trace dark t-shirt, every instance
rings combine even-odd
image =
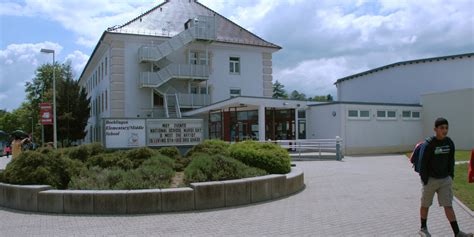
[[[438,178],[444,178],[450,176],[454,179],[454,156],[455,148],[454,144],[450,138],[446,137],[445,139],[441,140],[434,138],[432,140],[425,149],[423,154],[422,165],[420,173],[421,179],[426,185],[429,177]]]

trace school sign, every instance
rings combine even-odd
[[[158,147],[165,146],[189,146],[198,144],[203,141],[203,119],[120,119],[105,119],[103,120],[105,131],[104,129],[105,147],[108,148],[130,148],[148,146],[154,146]]]

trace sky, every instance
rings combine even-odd
[[[427,0],[421,1],[401,0],[204,0],[198,1],[266,40],[283,47],[273,55],[273,80],[281,82],[287,91],[297,90],[309,96],[331,94],[336,97],[335,81],[340,78],[385,65],[401,61],[423,58],[474,52],[474,0]],[[34,79],[36,68],[43,64],[52,62],[52,54],[39,53],[41,48],[55,49],[57,61],[61,63],[70,62],[77,79],[81,73],[101,35],[109,27],[123,24],[162,2],[162,0],[6,0],[0,0],[0,109],[14,110],[25,100],[25,83]]]

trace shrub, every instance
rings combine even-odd
[[[69,189],[96,189],[100,190],[105,189],[137,189],[160,188],[164,188],[169,187],[170,181],[174,174],[173,165],[174,167],[174,161],[167,157],[160,155],[156,155],[144,161],[137,169],[126,171],[115,166],[103,169],[98,166],[94,166],[87,170],[83,170],[79,175],[72,178],[69,184]]]
[[[59,152],[51,152],[47,155],[36,151],[27,151],[22,153],[8,164],[3,175],[6,182],[14,184],[37,184],[48,185],[60,189],[66,188],[70,178],[70,169],[68,169],[67,160],[63,158]]]
[[[88,158],[105,152],[105,150],[103,146],[99,143],[93,143],[91,144],[81,145],[76,147],[67,149],[66,154],[67,155],[72,159],[80,160],[81,161],[85,162]]]
[[[190,157],[194,155],[192,154],[198,153],[202,153],[211,155],[220,154],[225,155],[223,156],[228,156],[229,154],[228,147],[229,149],[229,144],[223,141],[219,140],[205,140],[205,141],[195,146],[190,150],[188,152],[185,156]]]
[[[259,176],[267,174],[264,170],[248,166],[239,161],[232,158],[221,155],[211,155],[200,153],[196,153],[188,167],[185,170],[185,179],[187,183],[196,182],[209,181],[226,180],[243,178],[250,177]]]
[[[117,152],[109,153],[104,153],[98,154],[89,158],[86,163],[90,167],[97,166],[103,168],[108,168],[117,167],[126,170],[132,169],[134,165],[131,160],[126,157],[126,153],[122,151],[115,151]]]
[[[69,184],[69,189],[74,189],[85,190],[90,189],[95,190],[114,189],[117,183],[121,181],[123,176],[126,175],[126,172],[118,168],[104,169],[99,168],[101,167],[93,167],[89,169],[83,170],[79,176],[72,177],[72,178]]]
[[[236,143],[230,146],[229,150],[230,156],[236,159],[241,161],[245,164],[254,167],[262,169],[272,174],[284,174],[290,172],[291,168],[290,157],[287,151],[275,144],[267,143],[260,143],[253,141],[246,141],[244,142]]]
[[[161,154],[170,158],[177,159],[180,157],[180,153],[177,147],[164,147],[160,149],[157,151]]]
[[[157,154],[157,151],[154,150],[147,147],[143,147],[139,148],[130,150],[126,153],[127,158],[130,159],[133,163],[133,167],[136,168],[140,166],[143,162],[144,161]]]

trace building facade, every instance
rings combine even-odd
[[[104,141],[105,127],[102,120],[109,118],[136,118],[157,119],[182,118],[182,113],[234,97],[243,96],[272,97],[272,54],[282,48],[266,41],[246,30],[196,1],[182,0],[168,0],[121,26],[112,27],[103,33],[80,78],[80,85],[85,88],[91,101],[91,115],[87,128],[88,136],[85,142]]]

